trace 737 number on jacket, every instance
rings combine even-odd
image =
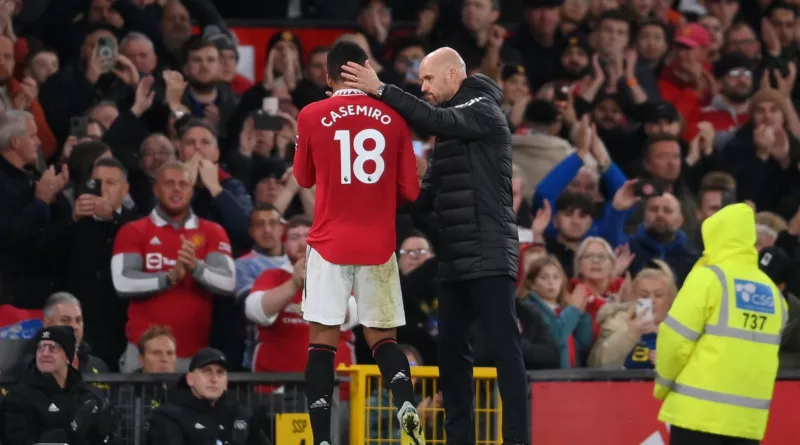
[[[373,184],[377,182],[385,171],[385,162],[381,156],[386,146],[385,136],[379,131],[374,129],[364,129],[356,134],[351,141],[351,132],[347,130],[336,130],[334,140],[338,141],[340,146],[341,184],[351,184],[353,174],[360,183]],[[366,161],[373,161],[376,169],[371,173],[366,173],[365,166]],[[374,148],[370,150],[366,149],[364,145],[367,140],[374,140]],[[351,160],[351,146],[356,154],[355,161]]]
[[[754,314],[747,312],[743,312],[744,318],[744,327],[754,330],[763,330],[767,317],[764,315],[760,315]]]

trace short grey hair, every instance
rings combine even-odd
[[[165,139],[167,143],[167,146],[172,152],[174,156],[177,152],[175,145],[169,139],[165,134],[161,133],[152,133],[144,139],[140,145],[139,150],[140,153],[143,153],[146,147],[147,142],[153,139],[161,138]]]
[[[49,296],[45,302],[43,310],[45,319],[52,319],[55,315],[56,307],[60,304],[72,304],[81,309],[80,301],[75,296],[68,292],[62,291],[61,292],[57,292]]]
[[[154,45],[151,39],[146,35],[140,32],[132,31],[127,33],[121,41],[119,45],[120,48],[124,48],[129,43],[133,41],[139,40],[147,42],[148,46],[151,50],[154,50]]]
[[[0,149],[3,150],[7,149],[10,143],[11,137],[20,137],[25,136],[27,131],[26,124],[26,119],[34,119],[33,115],[27,111],[17,110],[11,110],[0,113]]]

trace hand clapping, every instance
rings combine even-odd
[[[194,244],[190,240],[186,239],[182,234],[181,236],[181,247],[178,253],[178,261],[180,265],[184,266],[186,270],[190,272],[190,273],[194,271],[197,265],[197,261]]]

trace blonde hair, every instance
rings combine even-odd
[[[607,241],[601,237],[591,236],[583,240],[576,250],[574,257],[573,271],[577,277],[580,273],[579,263],[581,258],[590,244],[595,243],[599,243],[609,256],[609,258],[612,262],[616,262],[616,255],[613,249]],[[613,276],[614,267],[612,267],[612,274]]]
[[[678,291],[673,273],[667,264],[660,260],[653,260],[658,266],[658,268],[646,268],[641,270],[636,276],[632,283],[631,289],[635,289],[638,282],[642,280],[657,280],[662,281],[667,288],[668,296],[668,301],[672,302],[676,296]]]
[[[788,229],[788,224],[785,219],[775,213],[767,211],[757,212],[755,219],[756,223],[757,232],[763,231],[769,233],[776,237],[779,233]]]

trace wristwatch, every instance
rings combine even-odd
[[[383,84],[379,86],[376,91],[376,97],[380,99],[382,96],[384,92],[386,86],[387,85]]]

